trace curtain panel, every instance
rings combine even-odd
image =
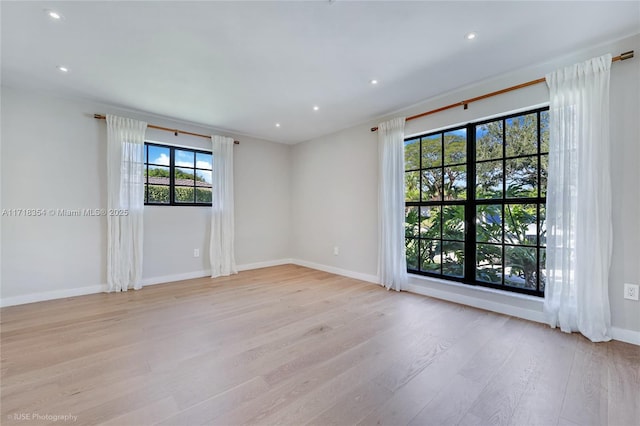
[[[404,207],[405,199],[404,176],[404,135],[405,117],[399,117],[378,125],[379,178],[378,176],[379,229],[378,258],[378,274],[381,286],[398,291],[403,289],[407,282],[405,243],[404,238]]]
[[[143,244],[144,169],[144,142],[147,123],[127,118],[107,114],[107,165],[108,207],[109,211],[127,211],[127,215],[107,215],[107,283],[109,292],[141,288]]]
[[[234,195],[233,172],[233,156],[234,142],[233,138],[214,135],[212,139],[213,165],[213,191],[210,242],[210,254],[211,278],[226,276],[237,273],[234,250]]]
[[[558,327],[565,332],[578,331],[594,342],[611,340],[610,311],[608,285],[612,246],[609,111],[609,89],[611,54],[548,73],[546,80],[550,90],[550,136],[547,202],[547,245],[546,260],[547,278],[544,307],[546,319],[551,327]]]

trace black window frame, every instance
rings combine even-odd
[[[197,196],[197,186],[195,176],[198,170],[209,172],[213,173],[213,155],[212,151],[203,150],[185,147],[168,145],[152,142],[145,141],[144,145],[146,161],[144,163],[144,183],[145,187],[144,196],[144,206],[176,206],[199,207],[211,207],[213,202],[199,202],[195,201]],[[148,171],[150,165],[154,166],[169,167],[169,185],[155,185],[158,186],[167,186],[169,189],[169,203],[149,202],[148,197],[149,178]],[[176,202],[175,191],[176,187],[189,187],[184,185],[176,185],[175,180],[175,169],[185,168],[194,170],[194,202]],[[150,163],[149,152],[149,146],[157,147],[169,150],[169,165]],[[194,162],[193,167],[180,166],[176,166],[175,161],[175,150],[191,152],[194,156]],[[204,154],[212,156],[212,170],[197,167],[197,154]],[[213,182],[211,183],[212,199],[213,197]]]
[[[542,161],[546,156],[548,168],[548,150],[543,150],[540,114],[548,111],[549,107],[545,106],[472,122],[466,124],[429,132],[409,137],[404,140],[405,144],[418,140],[420,144],[419,151],[419,169],[407,169],[405,164],[405,173],[419,171],[418,181],[419,201],[405,201],[405,208],[416,207],[418,216],[417,231],[410,235],[405,234],[405,243],[408,248],[408,240],[413,240],[414,248],[417,252],[416,269],[411,268],[407,258],[407,273],[426,276],[470,285],[490,288],[540,297],[544,297],[544,291],[541,287],[540,267],[542,255],[546,249],[546,239],[542,234],[542,226],[541,207],[546,209],[546,185],[542,181]],[[464,273],[459,277],[443,274],[444,255],[442,254],[438,273],[423,270],[423,240],[427,245],[439,240],[441,253],[445,243],[457,241],[445,237],[442,220],[440,220],[440,236],[438,240],[424,238],[421,232],[422,207],[439,207],[441,212],[447,206],[464,206]],[[440,168],[442,173],[446,167],[454,166],[454,163],[445,165],[445,134],[456,130],[466,129],[466,163],[460,164],[466,166],[466,199],[446,199],[442,188],[440,200],[423,200],[423,171]],[[502,252],[501,273],[501,282],[496,284],[476,279],[476,251],[477,241],[476,210],[479,205],[502,205],[501,230],[502,234],[501,242],[497,243],[480,241],[480,244],[500,246]],[[505,235],[505,205],[536,204],[536,228],[537,232],[535,244],[527,245],[508,242]],[[505,284],[506,252],[507,247],[521,247],[535,249],[536,259],[536,289],[529,289]],[[507,198],[507,160],[534,157],[537,161],[537,197]],[[530,114],[536,114],[537,149],[535,154],[528,154],[507,156],[506,121],[513,118],[526,116]],[[476,176],[477,164],[490,161],[502,161],[502,198],[476,199]],[[476,160],[476,129],[484,124],[502,121],[502,153],[501,158]],[[440,166],[423,167],[423,141],[436,135],[441,135]]]

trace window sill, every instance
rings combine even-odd
[[[409,281],[414,280],[418,282],[435,283],[455,287],[466,290],[475,291],[482,293],[488,293],[506,297],[511,297],[517,299],[527,300],[537,302],[542,302],[543,298],[526,294],[500,290],[487,287],[469,285],[453,281],[415,274],[408,273]]]
[[[213,207],[210,205],[186,204],[186,203],[184,204],[144,204],[144,208],[149,208],[149,207],[153,208],[158,207],[162,208],[167,207],[201,207],[209,209]]]
[[[543,299],[535,296],[498,290],[479,286],[473,286],[446,280],[414,274],[409,274],[407,291],[452,302],[538,322],[544,322],[543,309]]]

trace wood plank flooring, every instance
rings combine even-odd
[[[120,294],[99,294],[5,308],[0,311],[1,375],[1,425],[71,424],[76,425],[323,425],[640,425],[640,347],[617,342],[596,345],[576,334],[568,335],[543,325],[412,294],[392,292],[364,282],[292,265],[243,272],[230,278],[188,280]]]

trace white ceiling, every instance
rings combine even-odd
[[[447,91],[503,73],[640,31],[640,2],[513,2],[355,2],[339,1],[298,2],[1,2],[2,84],[64,93],[284,143],[300,142],[375,118]],[[65,19],[53,22],[42,10],[55,8]],[[472,30],[479,34],[476,40],[468,41],[463,36]],[[67,75],[57,72],[56,65],[65,65],[71,70]],[[376,87],[368,82],[374,78],[380,81]]]

